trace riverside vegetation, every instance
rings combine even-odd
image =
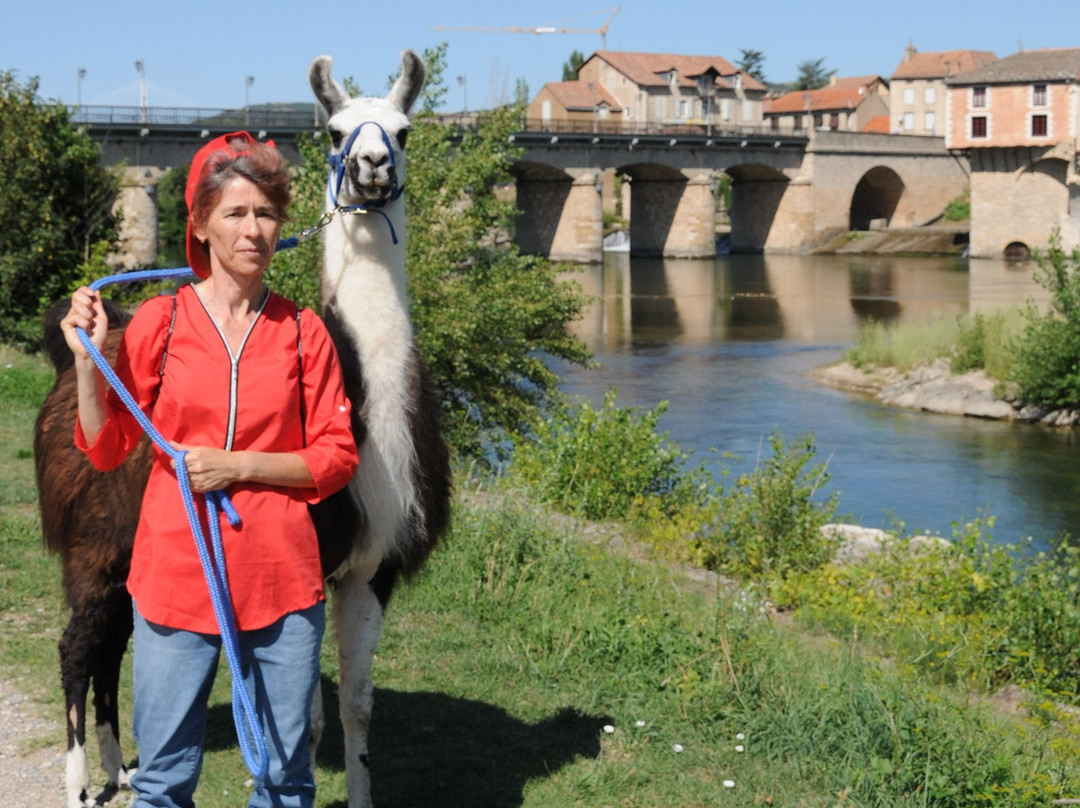
[[[813,436],[768,435],[753,473],[714,478],[657,429],[664,409],[626,409],[612,392],[600,405],[562,399],[540,353],[582,363],[588,358],[562,327],[585,305],[580,293],[555,281],[556,270],[499,242],[513,212],[488,193],[506,171],[508,117],[495,116],[465,141],[421,114],[410,137],[410,182],[418,182],[422,217],[410,223],[418,332],[437,381],[460,465],[452,532],[412,586],[396,594],[373,671],[379,690],[371,734],[374,800],[382,805],[567,806],[1041,806],[1080,794],[1080,731],[1071,709],[1080,697],[1080,560],[1067,543],[1050,555],[994,544],[991,520],[956,526],[952,544],[916,549],[900,527],[884,552],[858,564],[837,561],[836,542],[819,529],[836,518],[840,501],[822,495],[829,469],[816,460]],[[5,674],[61,716],[55,647],[65,619],[57,563],[42,550],[30,447],[34,415],[51,382],[50,369],[36,356],[0,348],[0,650]],[[231,807],[243,799],[247,774],[235,746],[226,673],[215,689],[199,805]],[[319,805],[341,805],[345,794],[340,731],[331,720],[319,760]],[[301,299],[313,275],[302,251],[275,261],[278,287]],[[297,205],[310,203],[325,174],[314,156],[297,177]],[[335,645],[330,637],[324,647],[327,710],[334,714]],[[433,110],[440,90],[441,51],[424,54],[433,78],[424,105]],[[714,571],[718,585],[703,592],[673,562]],[[27,745],[64,746],[59,720],[52,735],[27,739]],[[124,667],[123,726],[130,726],[130,667]],[[1068,343],[1054,324],[1043,326],[1059,347]]]

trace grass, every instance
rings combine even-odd
[[[1012,344],[1021,333],[1026,322],[1022,308],[1016,307],[985,314],[964,315],[954,318],[939,317],[919,323],[893,325],[871,320],[860,327],[846,359],[856,366],[894,367],[901,371],[908,371],[929,364],[940,358],[948,359],[958,373],[982,367],[993,379],[1006,380],[1011,370]]]
[[[967,691],[933,685],[904,666],[885,664],[852,633],[800,630],[799,622],[773,616],[764,595],[752,585],[703,594],[665,564],[636,561],[593,540],[512,491],[485,496],[471,495],[456,503],[452,532],[414,584],[395,593],[375,665],[375,711],[371,733],[372,794],[377,805],[516,806],[824,806],[1043,806],[1053,797],[1080,795],[1080,759],[1075,732],[1067,721],[1026,719],[987,708]],[[56,643],[64,622],[56,562],[41,547],[30,479],[13,476],[0,507],[0,601],[3,605],[0,653],[6,675],[14,677],[59,720],[50,744],[63,747]],[[206,764],[196,801],[203,806],[235,806],[243,800],[247,775],[236,746],[230,711],[227,671],[223,668],[213,695]],[[318,805],[345,805],[341,730],[332,718],[320,753]],[[336,652],[331,638],[324,647],[324,691],[328,712],[335,713]],[[0,391],[6,418],[32,425],[35,402]],[[125,667],[124,726],[130,726],[130,669]],[[24,436],[0,443],[8,457]]]

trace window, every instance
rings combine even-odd
[[[914,92],[914,88],[909,87],[904,89],[903,98],[904,104],[909,106],[914,104],[914,100],[915,96]]]
[[[907,112],[903,114],[902,127],[904,131],[914,131],[914,114],[911,112]]]
[[[935,132],[935,127],[936,121],[934,112],[926,112],[924,118],[924,130],[933,133]]]
[[[628,120],[632,120],[634,116],[634,110],[633,106],[627,106],[624,110],[624,117]]]
[[[742,102],[743,122],[753,122],[753,104],[748,100]]]
[[[924,103],[930,105],[934,104],[936,100],[936,92],[934,87],[929,86],[924,89]]]
[[[774,116],[770,118],[770,131],[779,131],[779,118]]]
[[[687,114],[687,102],[684,100],[678,100],[678,117],[680,120],[684,120],[688,117]]]
[[[834,130],[834,131],[839,129],[839,113],[831,113],[830,116],[830,129]]]
[[[794,121],[793,126],[794,130],[799,131],[803,130],[803,118],[804,116],[800,114],[793,115]]]
[[[666,97],[658,97],[656,100],[657,119],[663,120],[666,116]]]
[[[730,99],[721,99],[720,104],[720,110],[721,118],[725,121],[731,121],[731,104]]]
[[[813,116],[813,125],[816,130],[822,127],[823,117],[821,113],[815,113]]]
[[[1048,116],[1044,114],[1040,114],[1031,116],[1031,137],[1046,137],[1048,134]]]
[[[1043,84],[1034,84],[1032,90],[1032,102],[1033,106],[1047,106],[1047,85]]]
[[[971,138],[987,138],[987,120],[985,116],[975,116],[971,118]]]
[[[972,98],[971,105],[975,108],[983,108],[987,106],[986,87],[972,87]]]

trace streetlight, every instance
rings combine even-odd
[[[134,65],[140,76],[140,100],[141,120],[142,124],[147,122],[147,94],[146,87],[145,64],[143,60],[137,60]]]
[[[79,68],[77,72],[77,108],[81,110],[81,82],[85,77],[87,72],[85,68]]]
[[[249,75],[245,77],[244,90],[244,108],[245,126],[249,125],[249,89],[255,81],[254,76]]]
[[[463,88],[463,117],[468,115],[467,98],[467,75],[457,75],[457,81]]]

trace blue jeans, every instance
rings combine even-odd
[[[168,628],[145,621],[136,610],[134,637],[134,699],[133,734],[139,750],[139,767],[131,779],[136,808],[191,808],[203,761],[203,747],[210,691],[217,671],[221,637]],[[239,634],[239,651],[245,684],[254,702],[265,736],[269,765],[266,786],[251,794],[248,808],[307,808],[314,804],[315,787],[311,772],[309,749],[311,699],[319,681],[319,653],[325,626],[325,609],[322,603],[302,611],[291,613],[266,628]]]

